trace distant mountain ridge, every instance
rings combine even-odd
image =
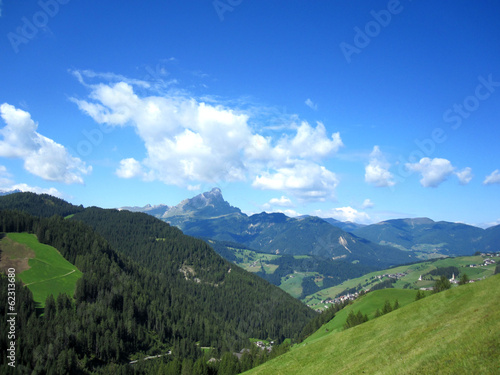
[[[330,224],[321,218],[310,216],[291,218],[281,213],[268,213],[264,212],[249,216],[241,212],[239,208],[234,207],[224,200],[220,189],[216,188],[186,200],[173,207],[162,206],[147,206],[141,211],[150,214],[180,228],[185,233],[192,236],[239,243],[254,249],[268,253],[296,255],[310,255],[350,261],[358,261],[364,264],[376,264],[381,266],[394,265],[414,261],[409,254],[392,247],[378,245],[347,232],[336,226]],[[157,211],[151,207],[158,207]]]
[[[484,251],[491,252],[493,252],[500,251],[500,225],[495,225],[497,226],[490,227],[485,230],[483,238],[482,244]]]
[[[410,218],[389,220],[370,225],[365,225],[349,222],[342,222],[332,218],[321,218],[307,215],[291,218],[281,213],[261,213],[248,216],[225,201],[219,188],[215,188],[171,207],[165,205],[149,206],[132,210],[147,213],[178,227],[185,233],[196,237],[235,242],[263,252],[281,254],[318,256],[351,261],[359,261],[365,264],[373,262],[393,265],[431,258],[447,256],[470,255],[477,251],[499,251],[500,229],[493,227],[487,230],[469,225],[442,221],[436,222],[428,218]]]
[[[0,191],[0,196],[10,195],[11,194],[19,193],[22,191],[18,189],[14,189],[16,190],[4,191]]]
[[[340,228],[345,231],[353,233],[352,232],[356,229],[361,228],[365,226],[364,224],[360,224],[353,222],[347,221],[345,222],[341,221],[331,218],[325,218],[322,220],[324,220],[330,224]]]
[[[437,254],[449,256],[470,255],[477,251],[483,251],[490,246],[484,236],[486,232],[484,229],[460,223],[454,223],[442,221],[436,222],[428,218],[414,218],[412,219],[399,219],[389,220],[355,229],[352,233],[376,243],[394,246],[403,250],[415,252],[419,257],[424,258],[428,255],[432,257]],[[493,229],[490,233],[494,233]]]

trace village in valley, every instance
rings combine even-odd
[[[500,258],[500,252],[478,252],[474,256],[451,258],[445,258],[404,266],[400,266],[390,270],[375,272],[360,278],[347,281],[339,286],[319,292],[303,300],[308,306],[320,312],[332,305],[356,300],[359,296],[374,290],[382,288],[382,282],[384,288],[417,289],[424,291],[431,291],[438,277],[430,274],[432,270],[449,267],[457,267],[458,273],[450,273],[448,281],[454,285],[459,284],[461,274],[467,274],[468,283],[474,283],[492,275],[500,260],[494,258]]]

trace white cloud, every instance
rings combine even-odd
[[[275,172],[265,172],[255,178],[253,186],[257,188],[274,190],[287,191],[302,200],[317,200],[322,201],[335,198],[334,192],[339,182],[336,175],[322,166],[308,162],[300,162],[289,168],[277,168]]]
[[[122,75],[117,74],[110,72],[100,73],[89,70],[84,70],[80,71],[71,71],[72,74],[78,79],[80,83],[85,84],[83,77],[90,78],[96,78],[103,79],[108,81],[112,81],[123,82],[133,85],[139,86],[145,88],[149,88],[151,87],[150,83],[144,80],[131,79]]]
[[[15,184],[10,187],[7,189],[2,189],[5,191],[19,190],[22,192],[31,192],[39,194],[48,194],[56,197],[63,198],[63,194],[55,188],[52,187],[48,188],[43,188],[35,186],[30,186],[24,183],[19,183],[21,184]]]
[[[447,179],[450,175],[454,173],[455,168],[454,168],[449,160],[440,158],[436,158],[432,159],[426,157],[415,163],[406,163],[406,168],[411,171],[418,172],[422,175],[420,182],[423,187],[436,187]]]
[[[149,180],[159,180],[167,184],[185,187],[195,187],[202,183],[254,180],[254,186],[265,189],[281,190],[290,194],[298,194],[301,198],[320,199],[331,196],[338,181],[334,174],[318,164],[322,159],[335,153],[343,144],[339,133],[328,134],[323,123],[317,123],[315,127],[303,122],[298,126],[293,123],[282,133],[276,134],[268,129],[265,136],[249,124],[250,114],[254,115],[255,107],[250,113],[220,105],[213,100],[208,103],[176,93],[140,97],[134,90],[132,79],[119,83],[87,85],[81,75],[76,74],[91,91],[88,100],[72,99],[81,110],[98,122],[114,126],[132,126],[144,143],[147,153],[142,161],[128,158],[122,161],[116,175],[124,178],[139,177]],[[86,77],[106,78],[100,75],[86,73]],[[312,181],[306,182],[304,176],[310,177]],[[305,192],[309,188],[314,189],[309,193]]]
[[[292,160],[298,158],[318,160],[337,152],[340,148],[344,146],[339,133],[333,133],[329,138],[324,124],[318,122],[314,129],[309,123],[304,121],[297,127],[296,132],[293,137],[287,136],[283,136],[277,141],[275,146],[272,145],[272,138],[263,136],[259,134],[252,135],[245,149],[245,153],[249,160],[272,161],[274,166],[284,166]]]
[[[500,170],[496,169],[496,170],[491,173],[491,174],[487,176],[483,182],[483,184],[487,185],[492,184],[500,184]]]
[[[359,211],[349,206],[345,207],[335,208],[325,211],[321,210],[316,210],[313,215],[323,218],[333,218],[337,220],[345,222],[348,221],[357,223],[366,224],[371,222],[371,218],[367,213]]]
[[[24,161],[24,168],[29,172],[46,180],[62,182],[69,184],[76,183],[83,183],[83,176],[91,172],[92,168],[87,166],[83,161],[78,158],[71,156],[65,147],[42,135],[36,131],[38,126],[31,118],[30,114],[11,105],[5,103],[0,106],[0,114],[6,124],[5,128],[0,129],[0,134],[3,138],[0,142],[0,157],[19,158]]]
[[[331,139],[329,139],[324,125],[320,122],[318,122],[316,128],[311,127],[307,122],[302,122],[297,131],[296,136],[289,141],[285,139],[279,143],[279,147],[289,150],[290,157],[298,156],[304,158],[322,158],[338,151],[343,145],[343,143],[338,132],[332,134]]]
[[[273,198],[269,200],[270,201],[262,205],[262,208],[267,211],[271,211],[276,212],[276,208],[274,207],[281,207],[285,208],[290,207],[294,207],[293,203],[289,198],[285,196],[281,196],[280,198]],[[280,211],[278,208],[278,212],[282,212],[284,211]]]
[[[317,110],[318,109],[318,105],[315,103],[309,98],[305,101],[305,104],[309,107],[314,110]]]
[[[18,190],[22,192],[33,192],[39,194],[48,194],[57,197],[62,198],[63,194],[53,187],[49,188],[45,188],[37,187],[30,186],[24,183],[15,184],[13,180],[11,179],[12,175],[8,172],[6,167],[0,164],[0,192],[8,192]]]
[[[495,221],[491,222],[490,222],[486,224],[485,224],[484,228],[487,228],[495,226],[500,225],[500,218]]]
[[[378,187],[390,187],[395,185],[395,182],[393,180],[393,174],[388,170],[390,166],[386,159],[380,150],[379,146],[375,145],[370,155],[369,163],[365,168],[365,181]]]
[[[362,205],[363,210],[364,209],[368,208],[372,208],[374,207],[374,203],[368,198],[366,199],[365,199]]]
[[[296,217],[302,215],[296,211],[292,209],[288,209],[284,210],[279,210],[274,212],[280,212],[284,214],[289,217]]]
[[[131,178],[141,176],[143,176],[144,173],[143,173],[141,164],[136,160],[132,158],[128,158],[120,161],[120,166],[117,170],[116,173],[119,177],[124,178]]]
[[[458,178],[461,185],[466,185],[471,181],[473,177],[472,170],[470,167],[466,167],[461,171],[455,172],[455,173]]]
[[[293,207],[293,204],[291,200],[285,196],[281,196],[281,198],[272,198],[269,202],[269,204],[273,206],[288,207]]]

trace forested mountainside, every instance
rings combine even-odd
[[[91,226],[100,234],[109,241],[112,246],[142,265],[181,284],[185,290],[181,294],[194,295],[194,302],[202,305],[197,307],[202,311],[235,323],[239,329],[258,329],[252,333],[251,337],[271,337],[279,340],[288,337],[293,337],[299,325],[314,315],[305,306],[282,291],[256,276],[247,272],[223,259],[203,241],[185,235],[179,230],[146,214],[95,208],[89,208],[75,215],[71,220],[80,220]],[[226,311],[234,308],[234,311]]]
[[[84,274],[77,284],[74,298],[61,296],[47,299],[44,316],[38,316],[33,302],[23,302],[18,322],[18,370],[37,369],[36,373],[80,373],[86,373],[94,370],[107,373],[111,365],[129,372],[128,361],[139,353],[149,354],[172,353],[166,361],[187,359],[193,362],[202,356],[199,347],[211,347],[215,356],[249,346],[248,338],[271,338],[278,342],[287,337],[297,337],[304,326],[315,315],[313,311],[278,288],[224,260],[202,241],[188,237],[165,223],[146,215],[92,208],[82,212],[79,218],[100,227],[104,236],[97,233],[89,226],[75,218],[70,220],[57,216],[41,218],[17,211],[0,210],[0,228],[1,232],[31,232],[36,234],[40,242],[53,246]],[[16,289],[26,291],[23,301],[32,301],[27,289],[18,285]],[[7,349],[6,337],[1,336],[0,345],[3,352]],[[7,366],[4,355],[0,363],[4,370]],[[35,206],[33,212],[47,212]]]
[[[245,214],[225,201],[220,190],[216,188],[208,192],[200,194],[173,207],[159,206],[159,211],[144,207],[142,211],[159,218],[178,227],[186,234],[200,238],[208,238],[221,241],[228,241],[242,244],[258,251],[276,254],[299,255],[308,255],[325,258],[343,259],[349,262],[357,261],[362,264],[380,268],[415,261],[408,253],[390,246],[383,246],[355,236],[317,217],[307,216],[296,218],[291,218],[281,213],[262,213],[249,216]],[[142,209],[134,207],[134,211]]]
[[[59,198],[46,194],[37,194],[29,192],[17,192],[0,197],[0,209],[19,210],[30,214],[34,216],[47,217],[54,215],[58,215],[64,217],[84,210],[83,206],[75,206]]]

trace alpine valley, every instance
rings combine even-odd
[[[471,255],[477,252],[496,251],[500,238],[500,225],[485,229],[464,224],[440,221],[436,222],[427,218],[419,218],[390,220],[367,226],[350,222],[344,222],[331,218],[321,218],[312,216],[288,217],[281,213],[261,213],[248,216],[225,201],[219,188],[214,189],[183,201],[175,206],[159,205],[140,207],[124,207],[120,209],[147,213],[181,229],[185,234],[204,239],[221,255],[227,259],[279,286],[293,296],[304,300],[309,295],[372,271],[386,269],[397,265],[447,257]]]
[[[280,213],[262,213],[248,216],[224,200],[220,189],[215,188],[172,207],[164,205],[111,209],[77,206],[49,195],[17,192],[0,196],[0,298],[6,302],[15,290],[15,303],[0,305],[1,314],[15,322],[9,332],[0,336],[0,348],[5,354],[0,361],[1,373],[9,373],[12,362],[16,364],[16,373],[53,374],[235,374],[256,368],[257,373],[280,373],[279,367],[290,368],[282,373],[325,373],[319,359],[293,363],[293,352],[301,357],[316,358],[307,344],[331,356],[337,341],[346,346],[352,335],[339,332],[351,327],[364,337],[371,334],[362,327],[380,326],[385,331],[392,327],[403,333],[406,327],[396,323],[410,320],[410,327],[418,327],[421,321],[439,327],[447,327],[440,311],[446,312],[459,324],[474,333],[481,319],[469,319],[473,311],[498,328],[497,313],[490,315],[492,303],[484,304],[485,295],[497,296],[499,267],[493,258],[499,255],[500,226],[483,229],[458,223],[436,222],[426,218],[393,220],[368,226],[309,216],[292,218]],[[471,369],[486,357],[488,371],[493,368],[500,343],[493,327],[470,335],[479,350],[466,364]],[[425,298],[429,293],[420,291],[449,280],[454,283],[456,275],[464,283],[489,279],[474,286],[455,286],[441,297]],[[427,312],[432,306],[436,313],[420,315],[405,307],[413,303]],[[445,342],[458,342],[466,337],[454,331],[444,336]],[[454,354],[444,349],[431,363],[436,364]],[[375,353],[385,353],[381,337],[380,344],[373,343],[370,348]],[[471,303],[462,315],[456,313],[456,304]],[[431,348],[438,337],[426,335],[425,348]],[[360,324],[379,317],[381,310],[387,316],[370,325]],[[414,368],[426,368],[419,356]],[[400,308],[396,318],[388,313]],[[450,306],[447,295],[457,303]],[[339,363],[338,372],[346,367]]]

